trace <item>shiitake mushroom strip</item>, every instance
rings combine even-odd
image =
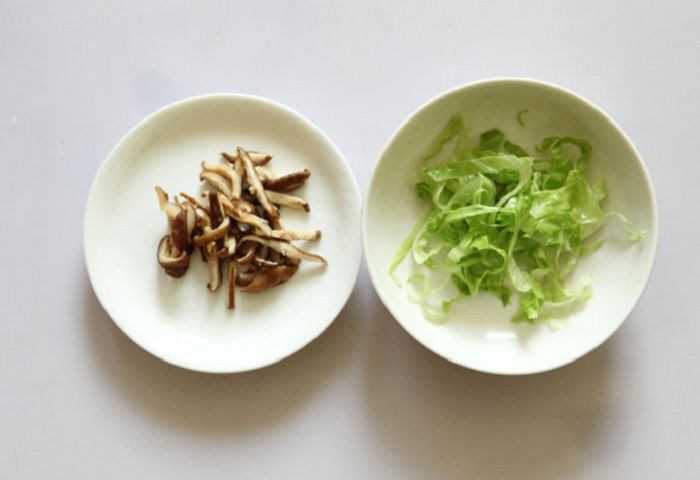
[[[213,189],[203,191],[203,202],[186,193],[181,193],[171,202],[166,192],[160,187],[155,187],[160,208],[167,214],[170,233],[162,238],[158,246],[157,259],[168,275],[180,277],[187,271],[193,249],[198,248],[209,268],[208,289],[215,292],[224,282],[227,286],[227,308],[235,308],[237,287],[248,293],[260,293],[283,283],[296,273],[302,260],[327,264],[323,257],[296,247],[290,243],[297,240],[313,241],[321,238],[321,230],[299,231],[287,229],[281,224],[278,205],[309,211],[309,206],[302,198],[285,193],[304,185],[311,173],[306,169],[280,176],[266,165],[273,157],[259,152],[247,151],[238,147],[236,153],[223,152],[222,156],[229,162],[218,164],[201,161],[200,179],[210,184]]]

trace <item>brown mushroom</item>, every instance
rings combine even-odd
[[[218,227],[214,229],[206,228],[203,234],[195,237],[194,240],[194,245],[198,247],[204,246],[211,242],[215,242],[216,240],[221,239],[226,237],[229,231],[230,227],[230,222],[229,217],[225,217]]]
[[[196,209],[196,215],[197,213],[196,220],[197,228],[203,231],[207,228],[211,228],[210,214],[201,210]]]
[[[203,205],[194,197],[182,191],[179,195],[182,197],[189,203],[197,209],[199,209],[203,211],[208,215],[210,212],[209,208]]]
[[[264,269],[242,290],[247,293],[259,293],[274,287],[285,282],[294,275],[297,269],[297,266],[272,266]]]
[[[188,237],[191,237],[193,234],[197,225],[197,214],[194,206],[186,202],[181,205],[185,212],[187,233]]]
[[[279,284],[281,274],[278,268],[284,268],[282,267],[272,267],[263,270],[253,279],[251,283],[242,289],[245,293],[259,293],[269,289]]]
[[[271,230],[267,236],[271,238],[283,240],[288,241],[301,240],[305,240],[309,241],[318,240],[321,238],[321,230],[305,231],[279,230]]]
[[[169,202],[169,197],[167,193],[160,187],[156,185],[155,189],[158,199],[160,209],[165,212],[169,220],[172,221],[177,215],[181,210],[179,206],[173,203]]]
[[[273,158],[271,155],[259,152],[253,151],[247,151],[249,157],[253,164],[259,166],[265,165],[267,163]],[[240,159],[240,155],[237,151],[236,153],[222,152],[222,156],[231,162],[235,164],[235,160]]]
[[[210,218],[212,226],[216,227],[220,225],[223,221],[226,215],[223,210],[222,198],[226,198],[221,196],[218,192],[208,191],[207,196],[209,203],[210,214]]]
[[[261,232],[266,236],[271,230],[266,220],[255,215],[242,211],[242,208],[228,200],[221,198],[224,212],[238,222],[250,225]]]
[[[279,217],[276,218],[270,217],[266,215],[266,218],[273,229],[278,230],[284,230],[286,229],[282,223]]]
[[[235,308],[235,297],[236,275],[236,262],[230,260],[228,267],[228,297],[227,308],[231,309]]]
[[[282,274],[280,278],[280,284],[284,283],[290,279],[298,270],[298,262],[297,264],[291,265],[286,265],[284,269],[282,270]]]
[[[268,167],[264,166],[255,166],[255,170],[258,176],[263,184],[267,181],[271,181],[280,177],[275,171]]]
[[[238,258],[237,262],[242,265],[247,265],[252,264],[256,255],[257,248],[256,244],[252,242],[248,242],[246,245],[241,248],[241,253]]]
[[[282,258],[284,258],[284,262],[286,265],[293,266],[297,266],[300,264],[300,260],[297,258],[295,258],[286,256]]]
[[[267,259],[261,258],[257,256],[253,258],[253,262],[257,265],[261,267],[269,267],[278,266],[279,264],[278,262],[274,262]]]
[[[256,208],[253,204],[246,200],[240,200],[237,205],[237,209],[240,211],[244,213],[253,214],[256,212]]]
[[[249,285],[253,281],[257,275],[257,273],[248,271],[242,271],[237,267],[236,279],[235,281],[237,286],[241,287],[245,287]]]
[[[237,151],[244,165],[246,173],[246,177],[250,186],[251,191],[256,197],[265,211],[269,214],[271,218],[279,218],[279,213],[274,205],[270,201],[255,170],[254,166],[247,152],[238,146]]]
[[[242,233],[246,234],[248,233],[252,233],[253,229],[250,224],[240,222],[236,222],[237,230],[238,230]]]
[[[256,208],[248,200],[242,199],[229,199],[222,196],[220,199],[221,201],[222,207],[227,208],[231,210],[235,208],[238,211],[245,213],[256,213]]]
[[[165,270],[168,275],[175,277],[181,277],[187,270],[189,265],[190,257],[187,251],[182,250],[176,255],[173,254],[173,248],[170,235],[165,235],[159,243],[157,251],[157,258],[158,262]]]
[[[210,269],[210,279],[206,287],[212,292],[218,289],[221,284],[221,268],[220,261],[216,254],[216,247],[214,242],[207,244],[205,248],[206,259]]]
[[[301,259],[327,264],[323,257],[300,249],[290,243],[296,240],[318,240],[321,236],[320,230],[304,231],[287,230],[281,222],[279,209],[281,205],[309,211],[308,203],[304,199],[286,193],[303,186],[311,173],[306,169],[281,176],[266,165],[272,156],[245,150],[238,146],[236,153],[222,152],[223,157],[230,163],[216,164],[202,161],[200,179],[212,186],[201,194],[207,201],[200,201],[184,192],[174,198],[174,203],[169,201],[167,193],[161,187],[156,187],[159,204],[169,218],[170,234],[162,239],[158,248],[158,259],[168,275],[181,276],[188,269],[192,248],[198,248],[210,271],[208,289],[215,292],[228,274],[227,308],[235,308],[235,288],[240,287],[248,293],[258,293],[285,282],[298,271]]]
[[[263,180],[263,185],[266,190],[268,190],[283,192],[288,192],[296,189],[302,186],[309,177],[311,172],[307,169],[302,170],[304,171],[295,172],[273,179]]]
[[[247,235],[242,238],[240,242],[252,241],[269,247],[280,252],[283,256],[320,263],[327,265],[327,261],[321,256],[302,250],[287,242],[280,240],[262,238],[256,235]]]
[[[238,265],[236,268],[236,285],[240,287],[244,287],[249,285],[254,280],[257,275],[257,272],[248,270],[247,267]]]
[[[302,198],[274,191],[266,191],[267,197],[273,204],[286,206],[292,208],[303,210],[309,213],[310,209],[308,203],[304,200]]]
[[[176,255],[184,251],[188,251],[191,244],[187,218],[187,210],[181,207],[179,212],[172,221],[171,230],[171,241],[173,248],[173,254]]]
[[[245,170],[243,166],[242,162],[238,157],[237,153],[233,154],[225,152],[222,152],[222,156],[232,164],[234,169],[238,175],[243,182],[245,175]]]
[[[224,258],[233,257],[236,251],[237,243],[236,237],[231,236],[226,239],[223,247],[217,251],[217,256],[220,258]]]
[[[202,160],[201,166],[204,171],[211,172],[227,179],[231,186],[231,193],[230,198],[239,199],[241,194],[241,178],[237,172],[229,164],[212,164]]]
[[[202,171],[199,176],[200,180],[209,182],[214,188],[229,198],[233,196],[232,187],[228,183],[225,178],[218,174],[208,171]]]

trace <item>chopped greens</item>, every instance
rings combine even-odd
[[[590,239],[611,217],[621,220],[630,241],[644,238],[645,232],[634,234],[627,219],[619,213],[605,213],[601,206],[607,192],[602,180],[590,184],[583,176],[592,147],[587,140],[566,136],[545,137],[535,148],[537,155],[529,155],[524,148],[508,141],[500,130],[492,129],[482,133],[476,146],[467,145],[467,129],[461,115],[454,115],[428,148],[416,190],[417,196],[430,205],[425,217],[419,221],[401,246],[388,270],[396,280],[396,269],[410,253],[416,267],[407,279],[410,299],[422,305],[424,314],[430,321],[443,321],[458,298],[485,291],[496,295],[506,306],[515,294],[519,295],[519,308],[512,322],[547,321],[548,313],[589,299],[592,293],[587,281],[568,289],[564,281],[574,269],[579,258],[599,248],[603,241]],[[430,297],[451,282],[456,287],[457,295],[434,305]],[[430,271],[444,275],[437,287],[431,286],[428,275]],[[524,110],[517,117],[520,124]]]

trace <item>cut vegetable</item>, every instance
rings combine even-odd
[[[466,141],[468,133],[461,115],[454,115],[427,150],[416,191],[419,198],[430,204],[426,217],[418,222],[397,253],[389,269],[390,274],[396,279],[396,269],[410,253],[416,270],[406,280],[421,292],[410,297],[422,305],[425,316],[432,321],[444,320],[456,298],[445,301],[438,309],[430,299],[441,287],[431,287],[426,270],[450,280],[459,292],[457,298],[474,295],[483,291],[495,294],[506,306],[514,294],[519,294],[519,308],[512,321],[536,322],[549,320],[544,313],[591,297],[591,289],[586,284],[567,289],[565,282],[580,257],[598,248],[602,241],[595,242],[591,238],[612,216],[620,219],[631,242],[643,238],[645,232],[634,233],[625,217],[618,213],[605,213],[601,205],[606,194],[603,182],[589,184],[584,175],[586,163],[591,154],[591,146],[586,140],[570,137],[547,137],[536,147],[537,155],[530,155],[521,147],[508,141],[500,130],[492,129],[480,134],[478,145],[470,148]],[[526,110],[518,114],[519,124]]]
[[[300,197],[285,193],[302,186],[310,175],[308,170],[298,171],[282,176],[267,165],[273,157],[269,154],[247,151],[238,146],[235,154],[222,153],[227,162],[218,164],[201,161],[200,180],[209,184],[201,193],[202,201],[184,192],[175,196],[173,203],[161,187],[155,187],[159,206],[167,216],[170,233],[162,238],[157,248],[157,260],[168,276],[182,277],[188,269],[192,253],[196,247],[209,270],[208,289],[214,292],[227,282],[227,307],[234,310],[236,303],[236,287],[247,293],[260,293],[286,282],[298,271],[300,262],[306,260],[327,265],[325,258],[292,246],[293,241],[315,241],[321,238],[321,230],[298,231],[286,229],[281,223],[278,204],[309,211],[308,203]],[[270,186],[277,190],[266,190]]]

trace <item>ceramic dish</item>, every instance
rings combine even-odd
[[[324,331],[338,315],[353,289],[361,259],[360,218],[360,194],[349,167],[338,149],[322,131],[299,113],[272,101],[247,95],[219,94],[192,98],[167,106],[144,119],[120,141],[102,165],[91,188],[85,216],[84,241],[86,263],[95,294],[116,324],[137,344],[167,362],[193,370],[222,373],[245,371],[270,365],[299,350]],[[201,159],[219,163],[219,152],[237,147],[267,152],[275,156],[272,165],[280,174],[307,168],[313,173],[305,186],[297,192],[308,201],[312,212],[282,211],[287,228],[322,230],[322,240],[299,245],[327,258],[330,264],[325,268],[303,261],[299,272],[287,283],[260,294],[238,294],[236,310],[227,310],[225,286],[214,293],[207,291],[208,270],[196,255],[186,275],[178,280],[165,275],[155,259],[159,239],[168,232],[167,221],[157,204],[154,186],[159,185],[171,193],[202,191],[198,177]]]
[[[524,79],[495,79],[467,85],[449,91],[428,102],[409,117],[389,141],[379,158],[370,182],[363,217],[363,231],[366,259],[372,281],[382,301],[405,330],[426,347],[454,363],[480,371],[503,374],[523,374],[545,371],[570,363],[601,344],[618,329],[639,299],[650,273],[656,249],[657,229],[657,212],[652,185],[642,159],[629,139],[610,117],[599,108],[568,90],[542,82]],[[504,130],[506,137],[532,151],[536,142],[549,135],[571,135],[589,140],[594,148],[587,172],[591,178],[603,178],[610,192],[605,204],[606,210],[624,213],[636,228],[647,230],[648,236],[636,245],[628,242],[619,223],[610,220],[601,234],[608,240],[600,250],[581,260],[571,280],[575,282],[586,275],[592,278],[593,298],[569,315],[563,328],[554,331],[544,325],[510,324],[517,302],[505,309],[493,295],[483,294],[461,300],[455,306],[446,324],[438,325],[425,319],[418,305],[409,301],[405,292],[392,281],[387,270],[397,250],[420,216],[423,206],[414,194],[423,152],[452,115],[460,111],[471,128],[473,142],[477,134],[494,127]],[[527,109],[525,127],[520,126],[515,115]]]

